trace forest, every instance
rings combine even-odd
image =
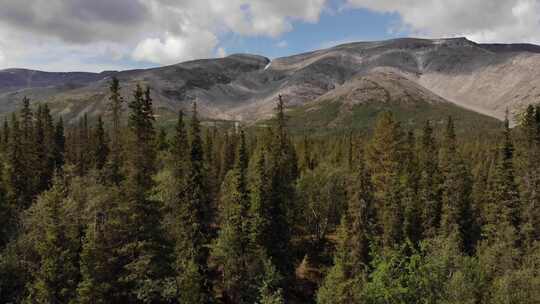
[[[287,111],[283,99],[276,100],[275,116],[267,123],[241,126],[208,124],[198,114],[195,102],[190,111],[180,111],[174,128],[161,128],[154,113],[151,88],[139,85],[130,97],[121,95],[121,83],[114,77],[110,83],[108,111],[103,117],[83,117],[71,125],[52,115],[46,104],[23,99],[21,109],[7,118],[0,133],[0,303],[256,303],[260,304],[301,303],[336,304],[374,303],[540,303],[540,106],[532,105],[515,115],[516,126],[510,127],[509,116],[499,129],[458,132],[459,117],[449,117],[444,121],[423,121],[417,129],[400,123],[390,111],[380,112],[374,126],[363,131],[326,134],[292,132],[287,125]]]

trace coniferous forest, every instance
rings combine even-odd
[[[81,117],[77,123],[63,123],[62,117],[53,117],[46,104],[23,99],[22,108],[6,119],[0,133],[0,303],[316,303],[540,303],[540,106],[530,106],[516,117],[516,126],[510,128],[508,118],[499,130],[481,131],[479,137],[458,130],[459,121],[450,117],[444,122],[425,121],[420,128],[403,127],[389,111],[380,113],[374,126],[364,132],[344,132],[330,135],[292,132],[287,126],[287,115],[283,100],[277,100],[274,118],[264,125],[234,127],[206,124],[193,103],[191,111],[179,112],[175,128],[161,129],[154,115],[151,89],[139,85],[130,97],[120,94],[121,83],[114,78],[110,84],[108,114],[98,118]]]

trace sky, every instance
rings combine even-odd
[[[25,68],[49,71],[89,71],[120,70],[161,66],[195,59],[223,57],[235,53],[252,53],[274,58],[332,46],[347,42],[381,40],[400,37],[442,38],[463,36],[477,42],[511,43],[515,42],[540,44],[540,0],[280,0],[12,0],[0,0],[0,68]]]

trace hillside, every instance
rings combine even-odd
[[[167,117],[182,108],[186,108],[196,100],[205,118],[251,122],[268,118],[272,111],[278,95],[283,95],[288,106],[302,108],[315,106],[323,100],[335,100],[336,96],[350,107],[354,100],[348,100],[357,95],[341,94],[345,89],[351,91],[357,85],[363,86],[368,78],[370,83],[386,86],[399,77],[407,80],[407,86],[420,94],[421,99],[450,102],[471,110],[501,119],[506,109],[518,109],[527,104],[537,102],[540,96],[540,47],[527,44],[478,44],[463,38],[429,40],[425,39],[404,38],[383,41],[350,43],[327,49],[271,60],[261,56],[245,54],[232,55],[224,58],[199,60],[145,70],[111,71],[100,73],[52,73],[15,69],[0,71],[0,114],[16,110],[22,97],[26,95],[35,100],[49,102],[54,112],[63,115],[69,122],[87,112],[90,116],[103,114],[106,110],[108,82],[113,75],[121,79],[124,95],[129,98],[132,89],[138,83],[150,85],[153,90],[154,101],[159,115]],[[384,98],[377,89],[368,89],[363,99],[377,102]],[[380,73],[375,78],[372,73]]]

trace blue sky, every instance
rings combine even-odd
[[[399,23],[399,15],[388,13],[378,13],[363,9],[338,10],[327,10],[322,13],[318,22],[312,23],[298,21],[293,24],[293,30],[285,33],[278,37],[246,37],[236,34],[229,34],[224,36],[221,44],[228,54],[237,53],[251,53],[263,55],[272,58],[280,57],[328,47],[344,43],[355,41],[380,40],[406,36],[409,34],[405,31],[397,32],[392,31],[393,26]]]
[[[353,41],[379,40],[409,36],[432,38],[442,38],[464,36],[476,42],[525,43],[540,43],[540,0],[295,0],[55,0],[28,0],[22,1],[0,0],[0,69],[17,67],[53,71],[88,71],[119,70],[167,65],[194,59],[218,57],[236,53],[253,53],[273,58],[295,54]]]

